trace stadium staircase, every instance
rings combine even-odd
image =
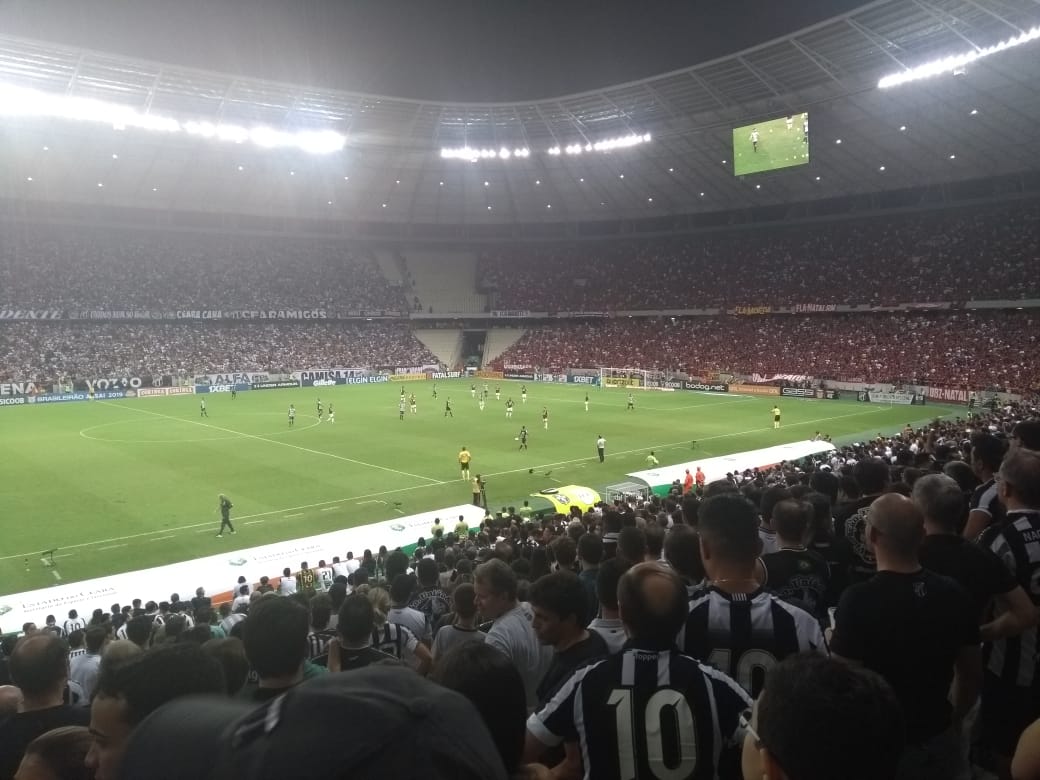
[[[383,249],[379,249],[372,252],[375,257],[379,269],[382,274],[391,284],[405,286],[405,281],[402,272],[402,267],[397,255],[391,250]]]
[[[436,356],[438,360],[452,370],[462,362],[463,342],[463,333],[461,329],[417,329],[413,331],[415,337],[423,344]]]
[[[526,331],[520,328],[494,328],[487,331],[482,358],[482,366],[485,367],[502,354],[510,347],[522,338]]]
[[[465,251],[407,250],[407,268],[412,276],[412,290],[408,297],[415,295],[420,299],[423,311],[438,314],[478,314],[484,312],[487,304],[487,297],[476,292],[477,253]]]

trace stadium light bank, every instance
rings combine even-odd
[[[472,162],[491,159],[507,160],[511,158],[526,158],[530,156],[530,150],[525,147],[511,149],[504,147],[499,149],[481,148],[473,148],[466,146],[453,148],[442,148],[439,155],[443,159],[457,159]]]
[[[1035,26],[1027,31],[992,46],[979,48],[972,51],[935,60],[881,78],[878,83],[878,88],[884,89],[902,85],[911,82],[947,73],[954,73],[979,60],[1035,40],[1040,38],[1040,26]]]
[[[595,142],[573,143],[564,146],[556,145],[546,150],[546,153],[553,156],[565,155],[578,155],[583,153],[604,152],[636,146],[651,141],[651,134],[644,133],[600,140]],[[528,158],[532,152],[526,147],[512,149],[505,147],[499,149],[463,147],[442,148],[439,155],[443,159],[454,159],[475,162],[483,160],[507,160],[515,158]]]
[[[558,145],[554,146],[547,150],[550,155],[556,156],[561,154],[574,155],[579,155],[586,152],[607,152],[617,149],[630,147],[650,142],[652,136],[648,133],[643,134],[635,134],[593,142],[579,143],[573,143],[562,147]]]
[[[111,125],[116,131],[130,128],[174,134],[178,133],[236,143],[250,142],[264,148],[294,148],[313,154],[326,154],[342,150],[346,142],[346,137],[332,130],[307,130],[291,132],[263,126],[249,128],[232,124],[203,121],[180,121],[171,117],[139,112],[129,107],[99,100],[48,93],[32,89],[0,84],[0,116],[47,117]]]

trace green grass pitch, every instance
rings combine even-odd
[[[776,399],[690,393],[637,392],[635,412],[625,411],[625,390],[528,383],[528,403],[520,404],[519,382],[502,382],[502,401],[491,400],[482,413],[470,395],[468,380],[437,381],[439,399],[432,399],[432,382],[295,389],[205,395],[210,418],[199,418],[199,396],[26,406],[0,410],[6,457],[0,486],[0,592],[7,594],[55,584],[54,571],[66,582],[152,566],[344,528],[470,501],[470,485],[460,479],[456,456],[462,444],[472,450],[474,470],[484,474],[491,506],[518,505],[532,492],[559,484],[581,483],[598,490],[645,466],[645,455],[653,448],[664,465],[808,438],[818,429],[838,437],[866,436],[951,413],[950,407],[892,407],[845,401],[780,399],[784,425],[774,432],[769,410]],[[237,535],[218,539],[217,495],[222,491],[232,498]],[[417,395],[419,414],[397,419],[400,387]],[[336,424],[316,422],[316,398],[335,407]],[[520,452],[515,437],[522,423],[531,430],[529,451]],[[607,439],[607,463],[597,462],[595,443],[599,433]],[[57,548],[54,570],[40,564],[40,551]],[[287,407],[294,402],[298,412],[295,429],[287,428]],[[517,404],[512,420],[506,420],[503,406],[508,396]],[[549,431],[543,430],[539,414],[544,404],[550,411]],[[452,397],[455,418],[443,417],[445,397]],[[586,391],[592,400],[589,412],[583,410]]]
[[[803,120],[804,114],[794,114],[791,130],[787,128],[786,117],[733,129],[733,155],[734,175],[739,176],[809,163],[809,143],[804,141]],[[750,136],[755,129],[759,134],[758,148],[756,152]]]

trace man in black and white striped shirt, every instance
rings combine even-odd
[[[310,599],[310,631],[307,636],[308,652],[308,659],[313,663],[319,666],[327,666],[329,643],[335,639],[335,631],[328,628],[332,612],[332,605],[328,596],[324,594],[318,594]]]
[[[1018,635],[995,640],[991,646],[983,683],[981,718],[983,741],[1001,761],[1009,759],[1024,728],[1040,716],[1040,628],[1035,624]],[[988,548],[1000,558],[1036,605],[1040,608],[1040,453],[1015,447],[1005,458],[996,477],[1000,500],[1007,509],[1003,528],[992,539]]]
[[[86,629],[86,621],[78,616],[78,613],[76,609],[71,609],[68,614],[68,619],[64,621],[62,628],[65,637],[66,636],[70,635],[73,631]]]
[[[726,493],[704,500],[698,512],[698,528],[703,563],[709,583],[708,587],[693,597],[689,606],[689,616],[679,638],[680,648],[693,657],[711,664],[736,680],[753,697],[761,690],[765,674],[775,663],[794,653],[815,650],[825,652],[825,644],[818,621],[806,611],[782,600],[763,589],[756,578],[756,566],[761,547],[756,508],[740,494]]]
[[[1003,525],[1005,510],[999,499],[995,477],[1004,456],[1006,448],[1003,440],[989,434],[978,433],[971,437],[971,465],[974,473],[983,483],[973,491],[970,499],[968,520],[963,532],[964,537],[973,541],[985,533],[986,537],[981,543],[985,544]]]
[[[668,567],[653,562],[636,565],[623,575],[618,588],[620,616],[630,637],[621,652],[578,670],[540,710],[528,717],[525,759],[533,762],[548,748],[565,742],[578,744],[584,778],[600,780],[664,777],[710,780],[719,777],[738,777],[739,747],[743,736],[739,715],[750,706],[750,698],[733,680],[687,656],[676,649],[674,639],[687,615],[687,595],[681,579]]]

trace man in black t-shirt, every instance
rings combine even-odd
[[[587,595],[579,577],[570,571],[561,570],[539,578],[531,587],[529,598],[533,611],[532,625],[540,641],[553,648],[552,661],[536,690],[539,703],[544,704],[560,685],[577,670],[591,661],[606,656],[609,652],[605,640],[598,632],[585,629],[589,621]]]
[[[916,552],[924,536],[924,516],[911,500],[894,493],[877,498],[866,513],[865,542],[877,561],[878,572],[871,580],[849,586],[839,602],[831,645],[833,654],[858,663],[884,676],[895,692],[907,720],[907,746],[901,759],[899,776],[919,780],[946,780],[963,777],[966,770],[957,724],[974,704],[980,686],[981,672],[980,636],[973,604],[962,588],[950,579],[921,568]]]
[[[821,492],[810,492],[802,498],[813,507],[814,517],[810,539],[807,546],[827,561],[829,575],[828,588],[825,598],[825,604],[827,608],[835,607],[840,597],[847,585],[852,556],[851,546],[846,539],[834,537],[832,510],[833,503],[829,495]]]
[[[442,618],[452,610],[451,598],[439,587],[439,573],[437,564],[432,558],[423,558],[416,566],[416,572],[419,590],[413,594],[407,606],[423,613],[435,633]]]
[[[851,548],[852,558],[849,573],[849,583],[863,582],[871,578],[876,571],[876,564],[873,553],[865,542],[865,527],[867,510],[871,505],[884,491],[890,480],[889,467],[884,461],[878,458],[868,458],[859,461],[854,465],[852,475],[862,493],[862,497],[839,504],[834,510],[834,526],[836,538],[846,539]]]
[[[772,512],[772,524],[777,536],[778,551],[761,556],[761,582],[766,589],[782,599],[801,607],[821,621],[826,615],[826,599],[830,577],[829,568],[825,559],[817,553],[806,548],[804,543],[809,533],[814,514],[813,506],[805,501],[787,499],[777,503]]]
[[[585,780],[626,780],[630,778],[672,777],[699,780],[739,777],[740,714],[751,705],[751,699],[731,678],[680,653],[673,639],[683,625],[687,610],[686,590],[676,573],[659,563],[642,563],[626,571],[618,586],[619,613],[630,638],[620,653],[593,662],[574,673],[542,708],[528,718],[524,760],[535,761],[547,747],[579,742]]]
[[[1017,634],[1035,621],[1035,609],[1028,595],[1016,582],[1010,572],[993,553],[974,544],[956,533],[966,508],[963,494],[955,480],[945,475],[932,474],[920,478],[914,483],[912,498],[924,515],[926,536],[919,550],[919,560],[925,568],[951,578],[961,585],[973,601],[978,622],[982,624],[988,609],[995,599],[1003,618],[980,628],[984,639]]]
[[[18,712],[0,719],[0,778],[9,778],[15,775],[25,749],[32,740],[51,729],[67,726],[86,726],[90,718],[89,710],[64,704],[63,696],[68,678],[68,646],[65,641],[50,633],[39,633],[19,639],[8,660],[11,680],[21,691],[21,702]]]

